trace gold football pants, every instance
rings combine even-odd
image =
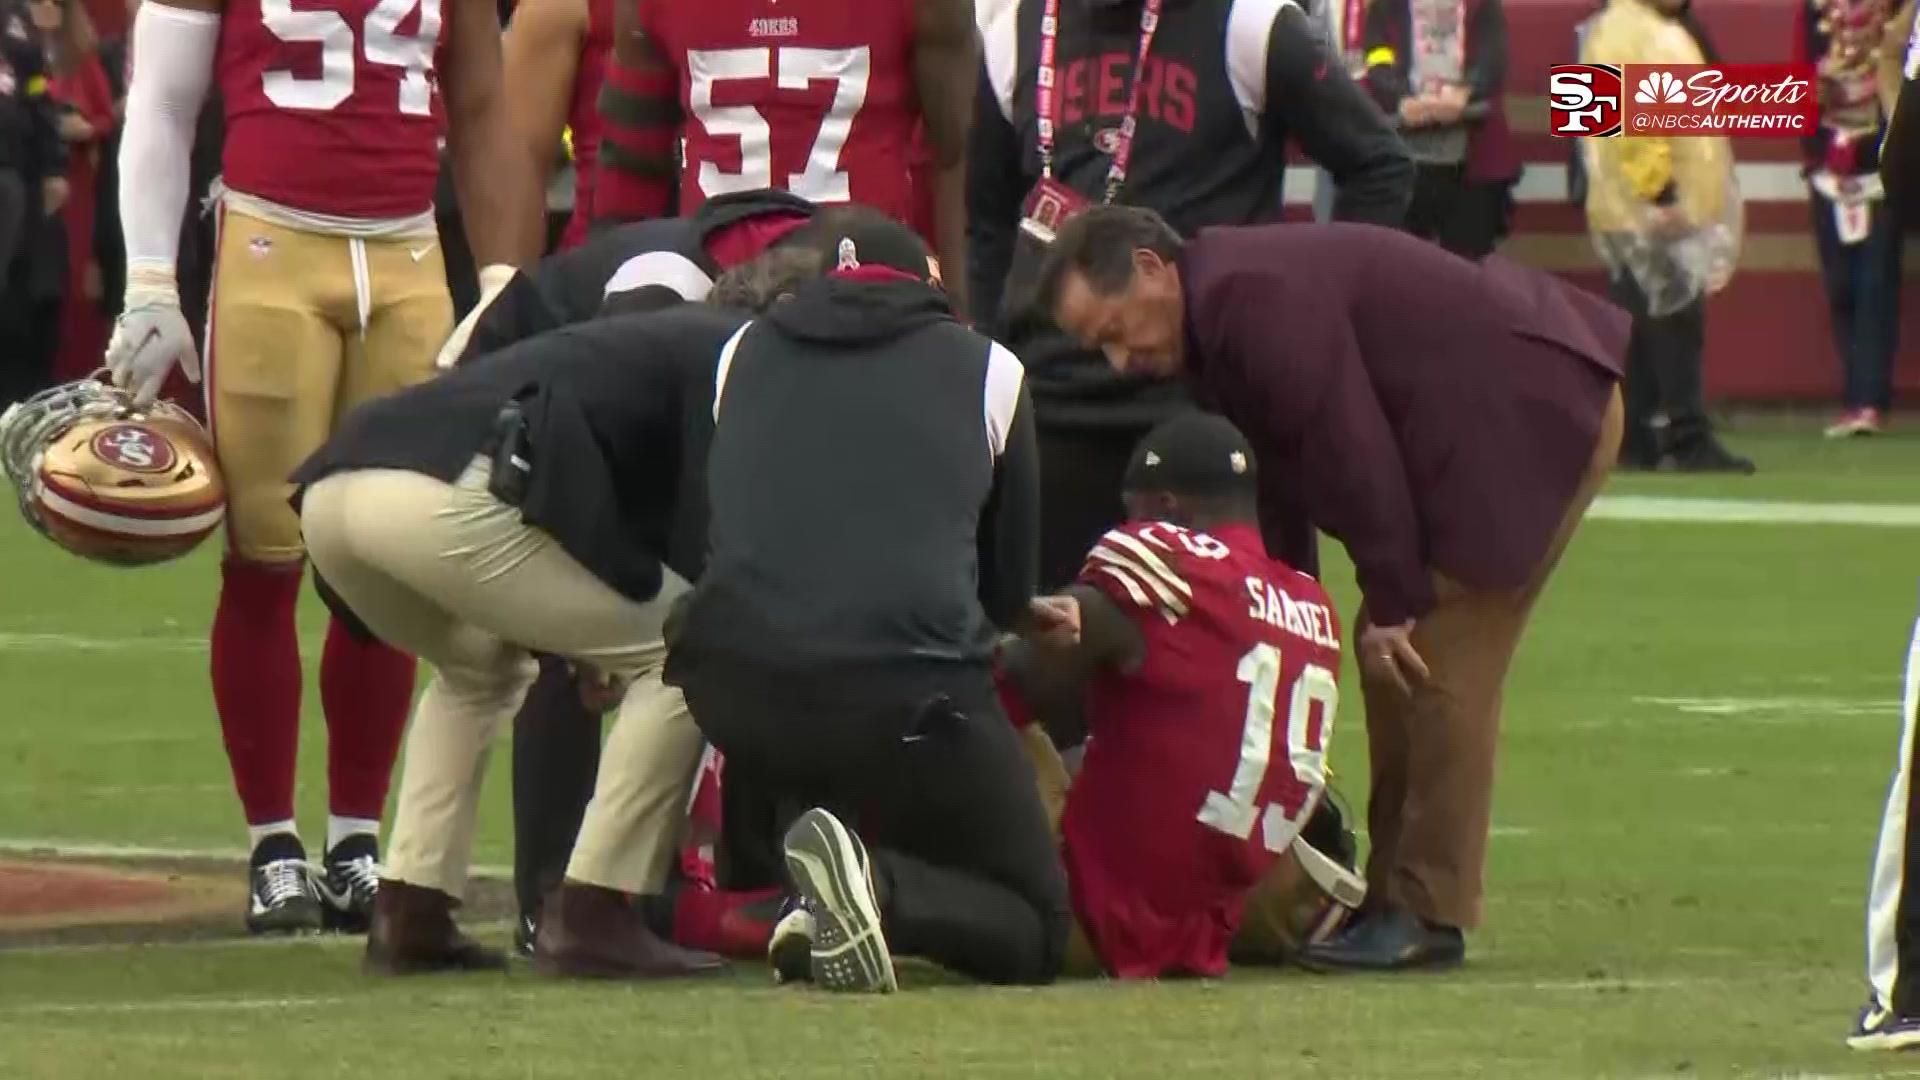
[[[478,458],[453,485],[408,471],[371,469],[337,473],[310,486],[301,515],[312,562],[378,637],[429,662],[434,674],[412,717],[385,875],[460,897],[466,884],[481,786],[491,741],[519,706],[536,672],[529,650],[566,658],[628,682],[566,875],[573,880],[634,893],[659,892],[674,856],[703,742],[678,690],[662,685],[662,623],[672,601],[690,586],[669,571],[656,599],[642,605],[616,592],[486,491],[491,469]]]
[[[207,415],[228,490],[228,534],[231,551],[253,562],[288,562],[302,557],[301,533],[287,477],[326,440],[341,416],[361,403],[424,380],[433,374],[435,355],[452,328],[452,311],[439,244],[433,238],[357,239],[294,229],[232,209],[222,209],[204,371]]]

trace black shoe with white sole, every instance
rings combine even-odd
[[[328,852],[324,860],[323,873],[315,877],[314,884],[322,903],[322,927],[329,931],[353,934],[366,934],[370,924],[373,905],[379,886],[378,846],[374,836],[355,835],[346,838]]]
[[[804,813],[785,834],[784,851],[790,878],[814,920],[810,954],[810,979],[825,989],[842,992],[890,993],[898,989],[894,965],[882,931],[878,904],[864,847],[859,839],[828,811],[816,808]]]
[[[1859,1015],[1852,1031],[1847,1038],[1848,1046],[1858,1050],[1881,1050],[1890,1051],[1909,1050],[1920,1046],[1920,1017],[1902,1016],[1882,1008],[1876,1000],[1870,1002]]]
[[[800,897],[789,897],[783,904],[769,940],[767,956],[776,984],[784,985],[811,981],[812,949],[817,930],[817,923],[809,902]]]
[[[531,961],[535,956],[538,926],[534,915],[523,913],[517,917],[515,928],[512,955]]]
[[[263,840],[256,848],[251,861],[249,906],[246,917],[247,931],[256,935],[275,933],[300,933],[318,930],[321,924],[321,905],[313,883],[313,871],[298,840],[287,836],[274,836]]]

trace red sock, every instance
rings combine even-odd
[[[322,704],[328,728],[328,771],[330,811],[334,816],[377,820],[382,817],[391,775],[410,710],[415,682],[415,658],[378,641],[358,639],[336,618],[329,625],[320,671]]]
[[[673,940],[683,946],[740,958],[757,958],[765,955],[777,917],[782,890],[777,887],[751,891],[733,892],[688,887],[680,889],[675,898]]]
[[[292,820],[302,678],[294,615],[302,576],[300,563],[270,565],[229,558],[222,565],[222,584],[210,642],[213,693],[237,793],[250,826]]]

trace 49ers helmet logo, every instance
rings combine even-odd
[[[91,448],[95,455],[105,462],[130,471],[142,473],[160,473],[170,471],[177,462],[177,454],[169,441],[146,428],[135,424],[116,424],[102,430],[94,436]]]

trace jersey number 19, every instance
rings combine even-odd
[[[1282,669],[1281,651],[1272,644],[1260,643],[1240,658],[1236,673],[1239,681],[1250,684],[1238,763],[1227,792],[1209,791],[1196,817],[1199,822],[1243,841],[1250,838],[1256,824],[1261,825],[1263,845],[1274,854],[1286,851],[1302,826],[1312,793],[1324,783],[1324,727],[1333,719],[1338,697],[1335,675],[1322,665],[1307,664],[1291,686],[1289,710],[1286,717],[1287,757],[1294,782],[1283,786],[1282,801],[1260,806],[1257,802],[1269,769]],[[1321,724],[1312,724],[1313,705],[1321,706]]]

